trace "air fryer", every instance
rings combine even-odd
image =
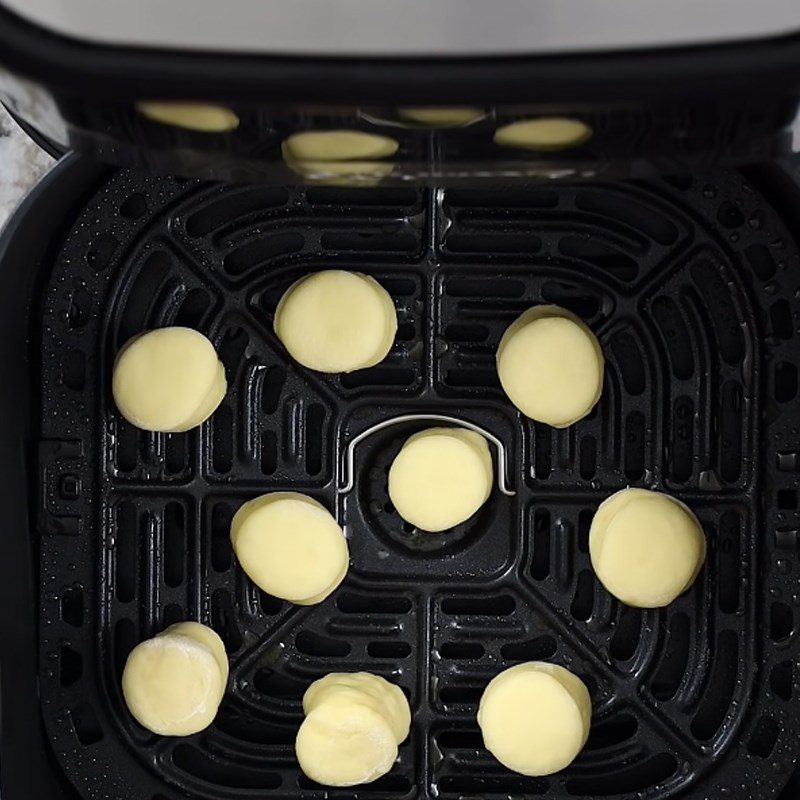
[[[261,4],[131,3],[0,0],[0,85],[5,103],[35,134],[66,154],[16,210],[0,239],[0,499],[2,503],[2,792],[4,799],[143,800],[560,798],[751,798],[794,800],[800,792],[800,632],[800,419],[797,412],[800,315],[800,180],[792,138],[800,88],[800,12],[790,2],[675,1],[652,8],[626,2],[404,3],[298,0],[279,9]],[[708,561],[694,587],[664,610],[622,606],[598,584],[588,559],[588,529],[599,502],[627,484],[669,491],[693,507],[708,535]],[[390,774],[369,785],[340,790],[317,785],[301,774],[292,750],[305,687],[329,671],[369,670],[400,684],[412,703],[412,732]],[[227,532],[239,504],[268,490],[302,490],[324,503],[346,527],[353,562],[343,586],[319,606],[295,607],[257,590],[234,561]],[[484,748],[474,713],[483,688],[501,669],[533,658],[563,664],[581,676],[591,691],[594,714],[589,743],[570,768],[547,778],[528,778],[503,768]],[[597,333],[606,357],[605,392],[593,414],[568,429],[555,430],[519,415],[500,390],[493,359],[501,333],[520,312],[542,301],[576,312]],[[298,276],[334,266],[374,275],[393,297],[400,327],[391,354],[377,367],[341,376],[308,372],[289,358],[271,330],[277,300]],[[230,391],[210,422],[187,434],[151,434],[133,428],[117,413],[110,395],[111,366],[121,343],[144,329],[174,324],[191,326],[211,337],[225,366]],[[229,689],[213,726],[194,736],[167,739],[147,733],[128,715],[120,691],[121,668],[134,644],[183,618],[204,621],[221,634],[232,663]],[[499,480],[487,505],[468,522],[433,537],[400,520],[387,495],[387,468],[407,437],[441,416],[489,433]],[[297,171],[282,144],[295,132],[345,128],[393,137],[399,146],[385,167],[333,175]],[[512,122],[553,117],[580,123],[588,134],[559,148],[506,147],[495,133]],[[228,130],[191,130],[141,113],[147,102],[210,105],[236,117]],[[468,108],[475,116],[449,127],[410,120],[408,108]]]

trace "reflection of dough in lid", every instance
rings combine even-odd
[[[398,141],[390,137],[353,130],[332,130],[328,131],[306,131],[293,134],[286,138],[282,144],[283,154],[287,161],[333,161],[338,162],[347,161],[381,159],[394,155],[399,147]]]
[[[484,111],[478,108],[466,107],[437,108],[433,107],[409,107],[396,110],[399,116],[406,120],[430,127],[454,127],[465,126],[484,117]]]
[[[136,104],[137,111],[143,116],[155,122],[176,127],[202,132],[225,132],[233,130],[239,126],[239,118],[232,110],[223,106],[202,103],[180,102],[143,101]]]
[[[578,119],[562,117],[543,117],[529,120],[520,120],[498,128],[493,136],[495,144],[505,147],[550,151],[555,151],[575,147],[588,141],[592,135],[592,128]]]
[[[295,172],[310,182],[321,183],[329,185],[355,185],[363,187],[374,186],[393,171],[395,165],[391,162],[381,161],[354,161],[348,162],[304,161],[300,162],[285,158],[287,165]]]

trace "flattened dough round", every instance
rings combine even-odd
[[[504,147],[545,151],[556,151],[575,147],[588,141],[592,135],[592,128],[579,119],[560,117],[543,117],[538,119],[519,120],[501,127],[494,132],[494,143]]]
[[[354,673],[331,673],[313,682],[303,696],[303,710],[307,714],[320,705],[334,698],[347,699],[368,705],[380,713],[388,720],[398,745],[407,738],[410,729],[411,717],[408,701],[400,687],[379,676],[366,672]]]
[[[211,342],[196,330],[183,327],[168,327],[149,331],[133,338],[124,345],[117,356],[113,369],[112,390],[115,402],[122,416],[132,424],[144,430],[166,432],[183,432],[199,425],[211,416],[224,398],[227,387],[224,369]]]
[[[259,497],[244,504],[234,516],[231,528],[231,539],[234,551],[244,571],[253,582],[269,594],[299,604],[311,604],[323,601],[339,584],[346,574],[349,557],[348,546],[342,530],[327,509],[308,496],[293,492],[276,492]]]
[[[491,456],[486,439],[478,433],[460,428],[430,428],[413,435],[405,443],[391,465],[388,477],[388,490],[391,501],[402,518],[424,531],[438,532],[454,527],[471,517],[486,501],[490,495],[493,482],[493,469]]]
[[[207,626],[195,621],[185,621],[173,624],[157,635],[159,637],[175,635],[187,636],[207,648],[214,658],[220,670],[222,689],[221,699],[227,684],[229,673],[229,663],[223,641],[214,630]]]
[[[354,130],[338,130],[297,132],[287,137],[282,144],[283,157],[289,162],[319,162],[332,161],[336,162],[381,159],[394,155],[399,147],[398,141],[391,137]]]
[[[601,396],[603,383],[604,357],[597,339],[585,323],[566,309],[555,306],[536,306],[523,313],[504,333],[497,351],[497,368],[501,385],[513,404],[529,418],[560,429],[579,421],[590,412]]]
[[[226,107],[209,104],[185,102],[153,101],[143,101],[136,104],[137,111],[143,116],[155,122],[175,127],[202,132],[226,132],[236,129],[239,124],[239,118],[232,110]]]
[[[503,765],[516,772],[530,776],[548,775],[567,767],[582,749],[588,737],[591,719],[591,700],[587,688],[579,678],[563,667],[543,662],[526,662],[507,669],[489,682],[479,703],[478,720],[486,747]]]
[[[706,540],[702,527],[693,512],[684,504],[670,495],[640,488],[627,488],[614,494],[603,502],[592,520],[589,539],[591,561],[598,578],[609,592],[627,605],[644,608],[656,608],[668,605],[691,586],[700,571],[706,556]]]
[[[465,126],[480,119],[485,115],[482,109],[470,107],[407,107],[398,109],[398,115],[404,119],[427,127],[438,128]]]
[[[168,635],[158,635],[137,645],[129,655],[122,675],[122,690],[128,708],[140,724],[156,734],[168,736],[185,736],[201,731],[210,725],[216,714],[225,689],[225,684],[218,660],[212,650],[195,636],[172,633]]]
[[[352,786],[371,782],[390,771],[397,757],[397,741],[389,721],[369,704],[354,702],[350,697],[331,697],[310,711],[301,725],[297,736],[295,748],[300,767],[307,776],[321,784],[331,786]]]
[[[393,301],[387,291],[371,277],[358,273],[339,270],[329,270],[309,275],[295,282],[283,295],[276,310],[274,322],[275,333],[295,360],[310,369],[328,373],[348,372],[373,366],[385,358],[392,346],[397,329],[397,317]]]

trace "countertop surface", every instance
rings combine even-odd
[[[44,173],[52,166],[54,160],[28,137],[10,117],[2,106],[0,106],[0,228],[3,225],[21,199]]]

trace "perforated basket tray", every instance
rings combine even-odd
[[[38,448],[31,471],[38,496],[32,561],[39,595],[2,611],[38,631],[39,708],[22,678],[15,694],[4,663],[3,703],[19,726],[40,714],[48,741],[41,771],[65,777],[81,797],[149,800],[271,798],[633,797],[776,797],[790,778],[800,742],[798,659],[798,338],[800,255],[781,215],[741,174],[732,172],[636,184],[553,186],[496,192],[225,187],[122,172],[90,175],[84,165],[58,225],[48,218],[56,246],[40,256],[40,306],[33,316],[33,402]],[[414,412],[453,414],[488,429],[507,445],[513,498],[496,492],[475,518],[442,536],[429,537],[403,526],[386,494],[386,469],[414,424],[386,428],[357,446],[354,491],[339,496],[346,442],[382,419]],[[623,608],[598,585],[590,568],[586,536],[594,509],[609,493],[629,484],[671,491],[695,509],[709,537],[709,561],[692,590],[664,611]],[[361,669],[385,675],[407,691],[415,715],[412,731],[391,774],[355,791],[320,788],[301,775],[292,752],[305,686],[328,671]],[[319,607],[294,607],[258,592],[234,562],[227,535],[231,516],[242,501],[265,491],[290,488],[309,492],[346,523],[353,563],[344,585]],[[570,769],[548,778],[526,778],[505,770],[483,749],[474,714],[483,685],[502,668],[525,659],[550,659],[576,670],[591,688],[595,715],[588,745]],[[524,308],[543,300],[573,309],[597,332],[607,357],[605,392],[594,414],[567,430],[556,431],[520,418],[498,388],[493,356],[501,332]],[[372,274],[393,294],[399,320],[398,338],[385,364],[348,376],[307,373],[289,360],[270,330],[279,294],[300,275],[324,267],[352,267]],[[231,391],[211,422],[188,435],[141,434],[119,419],[110,397],[110,370],[117,347],[138,330],[171,324],[192,325],[212,337],[225,364]],[[155,737],[134,724],[118,689],[121,669],[133,644],[184,617],[205,621],[222,635],[231,659],[230,687],[213,727],[184,740]],[[11,783],[32,756],[6,759],[3,786],[9,799],[30,795]],[[21,669],[33,641],[15,621]]]

